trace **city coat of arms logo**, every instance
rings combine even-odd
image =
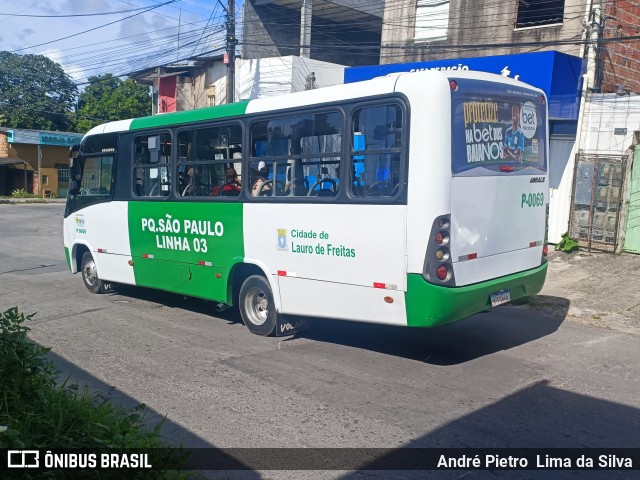
[[[277,231],[278,235],[277,246],[278,250],[286,250],[288,249],[287,242],[287,233],[286,229],[278,229]]]

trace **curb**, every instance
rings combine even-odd
[[[41,204],[60,203],[62,204],[66,203],[66,198],[58,199],[50,199],[30,198],[20,199],[6,198],[4,199],[0,199],[0,204]]]

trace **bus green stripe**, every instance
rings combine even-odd
[[[135,130],[171,126],[179,124],[236,116],[244,114],[250,101],[243,101],[230,104],[226,104],[218,106],[171,113],[133,119],[130,126],[130,130]]]
[[[408,280],[407,291],[405,297],[407,317],[408,326],[431,327],[459,320],[492,307],[489,294],[502,290],[509,289],[512,300],[536,294],[542,289],[547,271],[547,262],[539,267],[527,271],[472,285],[452,288],[434,285],[426,282],[420,274],[408,274]]]
[[[68,247],[65,247],[65,255],[67,263],[70,269],[71,269],[71,263],[70,252]]]

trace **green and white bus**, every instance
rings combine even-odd
[[[219,309],[237,305],[248,330],[258,335],[286,334],[294,325],[286,319],[307,317],[332,318],[393,325],[431,327],[459,320],[503,303],[538,293],[546,276],[546,219],[548,212],[548,137],[546,97],[541,90],[508,78],[483,73],[426,71],[201,109],[113,122],[93,128],[71,152],[71,181],[64,219],[64,246],[71,272],[81,274],[87,289],[97,294],[109,283],[143,286],[214,301]]]

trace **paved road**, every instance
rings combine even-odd
[[[53,356],[67,375],[99,389],[115,388],[112,396],[127,405],[146,403],[151,419],[168,416],[164,435],[187,446],[256,447],[639,447],[640,443],[640,359],[637,335],[586,325],[565,319],[570,302],[553,297],[554,312],[507,306],[437,330],[414,330],[325,321],[312,323],[313,329],[289,340],[251,336],[233,312],[215,314],[210,303],[144,289],[122,288],[112,294],[92,295],[85,290],[80,277],[68,273],[64,257],[61,232],[63,205],[0,205],[0,309],[17,305],[26,312],[39,312],[32,324],[31,338],[53,349]],[[428,478],[603,478],[603,472],[456,472],[442,472]],[[311,478],[405,478],[406,472],[316,473]],[[295,473],[244,472],[247,478],[294,478]],[[632,472],[606,472],[606,478],[633,478]]]

